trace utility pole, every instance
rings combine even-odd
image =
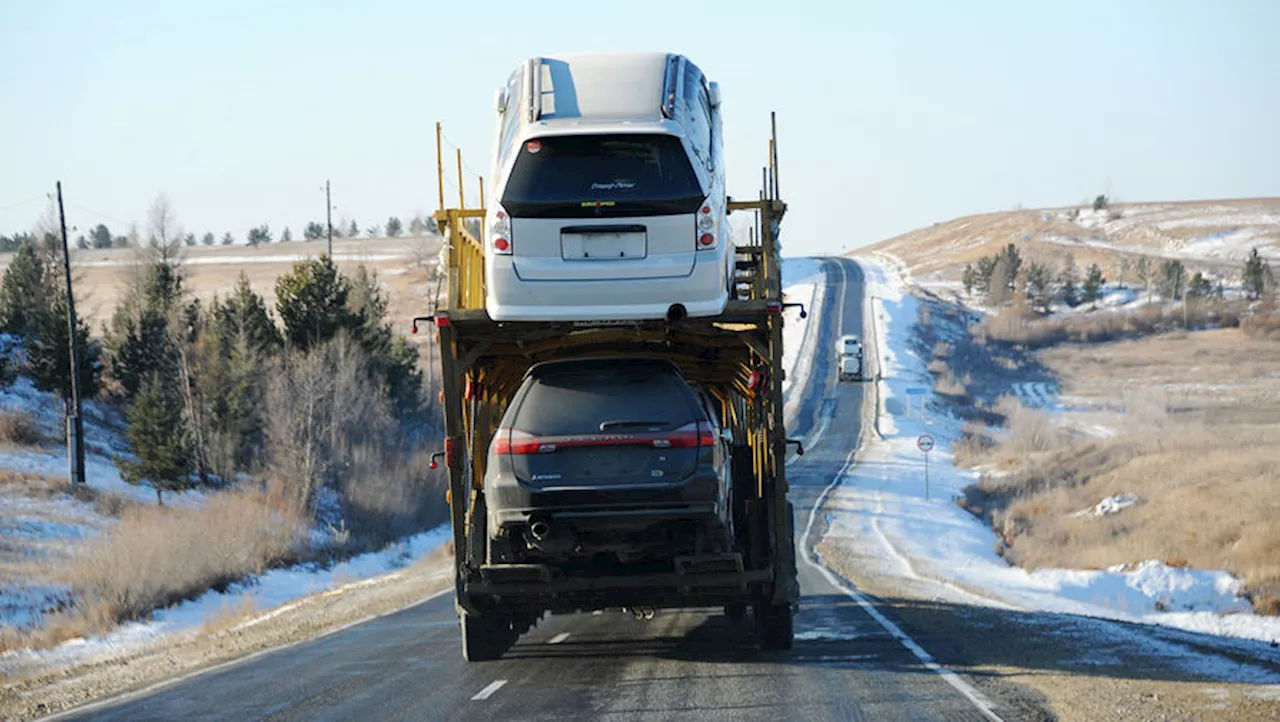
[[[77,340],[77,325],[69,257],[69,249],[61,185],[60,180],[56,184],[63,252],[67,303],[67,316],[69,337],[69,356],[71,399],[67,419],[67,432],[70,482],[73,489],[85,485],[85,454],[83,442],[83,423],[81,402],[78,385],[79,359],[79,350]]]
[[[328,235],[328,255],[331,261],[333,258],[333,251],[332,247],[333,233],[331,214],[332,207],[330,193],[330,182],[327,178],[325,187],[326,199],[327,237]]]

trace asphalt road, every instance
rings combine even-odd
[[[805,548],[799,571],[803,596],[796,618],[796,644],[789,652],[761,652],[755,644],[749,623],[730,624],[718,610],[672,610],[643,622],[617,612],[549,617],[525,635],[501,661],[468,665],[462,660],[452,596],[446,595],[318,640],[286,648],[178,682],[142,697],[128,697],[68,716],[75,720],[432,720],[436,719],[927,720],[973,720],[992,719],[966,693],[968,683],[923,661],[872,602],[848,594],[811,562],[812,550]],[[817,357],[793,435],[811,439],[807,453],[788,466],[800,544],[814,503],[845,466],[860,434],[861,383],[836,384],[830,350],[838,333],[862,333],[862,274],[852,261],[826,261],[827,289],[821,327],[809,342]]]

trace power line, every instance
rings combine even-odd
[[[0,211],[8,210],[31,203],[35,201],[47,199],[47,195],[43,194],[28,199],[3,206],[0,206]]]

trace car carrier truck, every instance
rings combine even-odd
[[[444,208],[434,215],[443,237],[444,289],[433,313],[413,319],[415,332],[420,324],[434,326],[439,350],[445,432],[443,460],[447,473],[455,558],[455,589],[464,657],[472,662],[499,658],[544,615],[621,608],[633,610],[719,606],[732,619],[752,618],[763,649],[791,648],[793,610],[799,594],[785,463],[789,444],[783,421],[783,325],[785,305],[782,301],[778,231],[787,206],[777,197],[776,124],[758,200],[726,202],[731,213],[753,215],[752,243],[736,247],[736,285],[722,314],[697,319],[674,313],[665,319],[618,321],[493,321],[485,309],[485,247],[466,227],[486,217],[485,208]],[[688,381],[718,405],[719,424],[731,449],[732,544],[638,566],[621,562],[604,567],[561,568],[549,563],[513,563],[493,553],[485,484],[488,454],[504,413],[530,368],[542,362],[601,357],[654,358],[673,362]]]

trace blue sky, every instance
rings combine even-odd
[[[723,86],[730,193],[753,198],[765,152],[769,109],[779,113],[782,192],[791,209],[784,238],[787,255],[838,252],[961,215],[1013,208],[1076,203],[1108,189],[1125,201],[1280,196],[1280,2],[1147,0],[1091,1],[615,3],[585,2],[173,2],[44,0],[0,6],[0,234],[31,228],[44,210],[44,194],[61,178],[68,201],[68,222],[84,229],[102,220],[120,234],[164,191],[188,231],[243,234],[264,221],[276,231],[324,218],[323,181],[332,179],[337,218],[355,218],[362,226],[436,207],[433,123],[439,119],[471,169],[487,170],[494,121],[492,91],[527,56],[577,50],[660,49],[686,53]]]

